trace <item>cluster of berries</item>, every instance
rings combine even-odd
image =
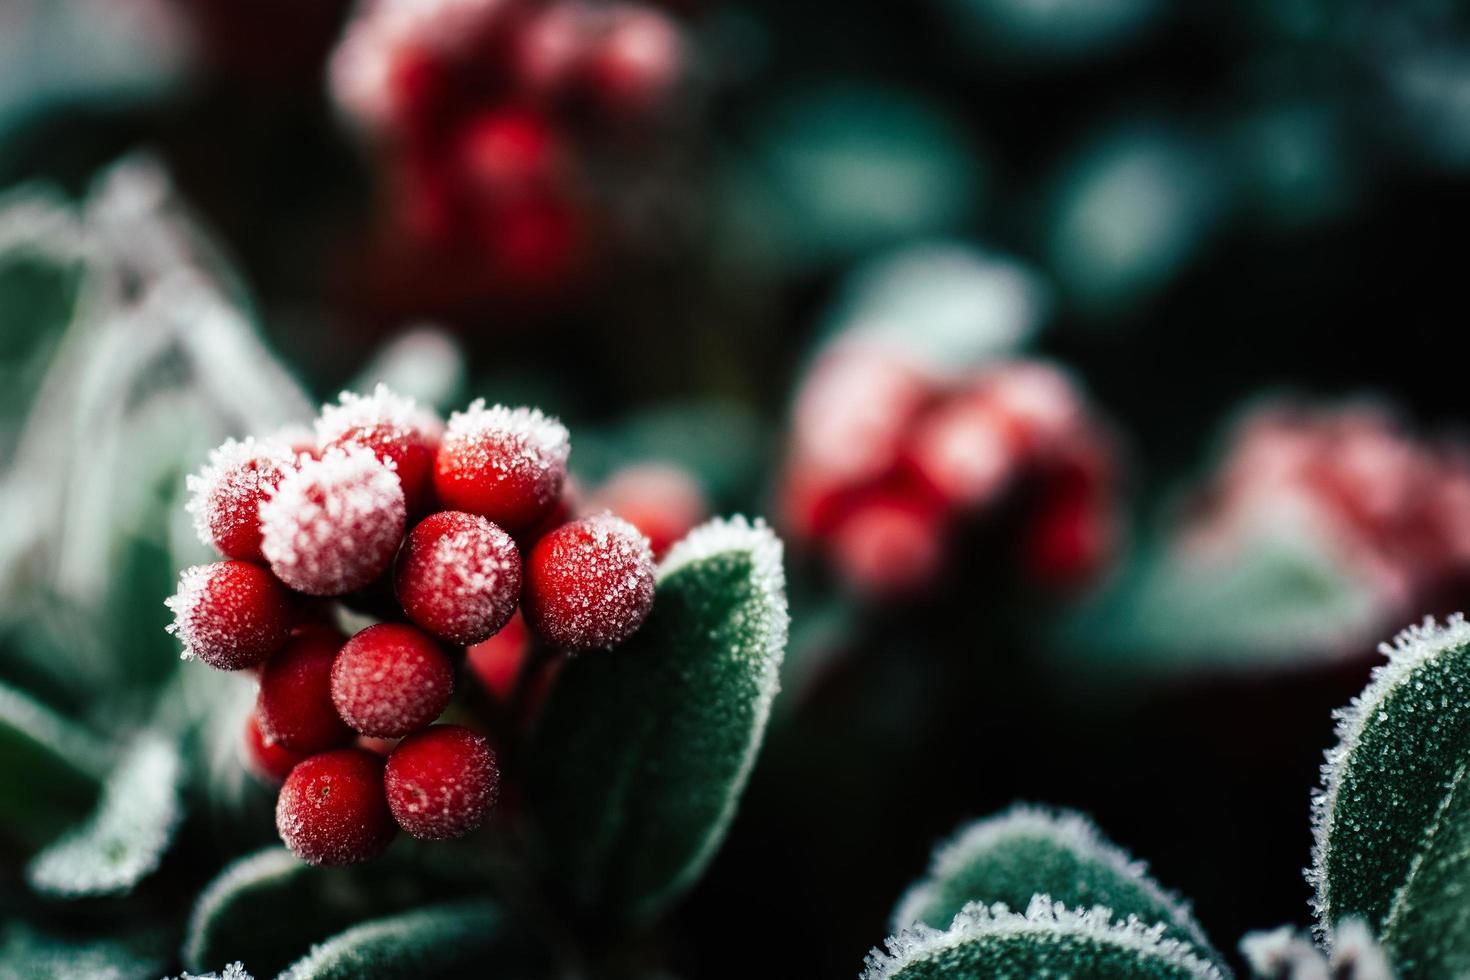
[[[1116,530],[1116,469],[1112,444],[1072,380],[1056,367],[1034,360],[993,361],[957,377],[945,377],[903,361],[884,348],[849,342],[832,345],[818,358],[798,391],[781,494],[782,518],[791,536],[824,554],[848,582],[865,594],[879,597],[911,593],[934,583],[943,568],[955,525],[1013,506],[1023,568],[1043,587],[1065,588],[1087,580],[1112,552]]]
[[[1387,406],[1366,400],[1326,406],[1275,400],[1255,406],[1235,423],[1216,474],[1189,499],[1173,546],[1194,567],[1212,567],[1237,560],[1241,550],[1259,542],[1306,537],[1335,568],[1355,582],[1373,607],[1360,633],[1346,640],[1359,645],[1388,626],[1429,609],[1458,608],[1470,592],[1470,447],[1462,440],[1435,442],[1417,438]]]
[[[382,290],[434,291],[418,299],[447,308],[469,305],[490,291],[503,300],[551,296],[586,271],[588,252],[601,240],[619,236],[615,199],[650,168],[650,158],[664,141],[657,138],[687,67],[687,42],[667,12],[625,0],[377,0],[361,5],[333,55],[329,69],[332,94],[340,110],[369,141],[388,204]]]
[[[572,653],[616,646],[638,630],[654,602],[654,561],[648,542],[634,526],[606,512],[572,520],[562,505],[569,445],[566,427],[536,410],[474,403],[444,424],[413,402],[380,386],[369,398],[345,393],[316,420],[314,438],[230,441],[215,451],[203,473],[190,479],[190,508],[201,536],[224,560],[184,570],[177,593],[168,602],[185,655],[222,670],[258,670],[260,692],[246,731],[246,757],[257,771],[285,780],[277,804],[277,828],[292,851],[313,864],[368,860],[385,848],[399,827],[424,840],[458,837],[480,826],[495,801],[500,778],[496,754],[485,737],[459,725],[433,725],[450,704],[462,651],[493,642],[516,614],[520,647],[528,631],[550,648]],[[382,620],[348,638],[335,630],[329,597],[377,609]]]

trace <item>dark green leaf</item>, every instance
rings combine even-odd
[[[44,978],[48,980],[157,980],[169,962],[168,946],[163,934],[152,930],[131,933],[125,937],[87,938],[63,937],[43,934],[20,922],[8,924],[0,935],[0,978]]]
[[[26,845],[38,845],[54,837],[58,828],[83,816],[97,794],[110,753],[97,738],[20,691],[0,684],[0,779],[10,789],[0,794],[0,825],[8,835]]]
[[[536,799],[550,854],[575,898],[584,904],[635,916],[652,914],[696,879],[723,839],[762,739],[785,646],[788,622],[780,543],[763,523],[738,519],[710,521],[673,548],[662,565],[653,613],[637,636],[621,649],[585,655],[567,664],[551,700],[535,746]]]
[[[354,980],[370,976],[374,980],[430,980],[434,978],[485,977],[494,973],[486,959],[502,936],[502,915],[492,903],[476,901],[430,907],[392,917],[373,920],[347,930],[322,943],[280,975],[282,980]]]

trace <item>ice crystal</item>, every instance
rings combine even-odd
[[[396,393],[383,383],[378,383],[370,395],[364,396],[348,391],[340,392],[337,403],[324,405],[315,423],[315,429],[319,443],[324,447],[353,433],[369,430],[379,433],[387,441],[397,441],[416,437],[422,433],[435,433],[443,426],[431,411],[419,405],[415,399]]]
[[[229,439],[210,452],[207,464],[200,472],[186,477],[186,488],[190,496],[185,508],[193,519],[195,529],[201,543],[212,547],[221,536],[231,534],[235,525],[248,521],[258,526],[259,520],[258,507],[260,502],[295,464],[295,455],[287,444],[271,439],[258,440],[247,436],[244,440]]]
[[[569,431],[559,420],[533,408],[523,407],[513,408],[498,404],[487,407],[485,400],[480,398],[473,401],[466,410],[451,414],[444,442],[461,448],[483,443],[486,436],[496,437],[497,458],[480,461],[478,468],[491,468],[517,471],[527,468],[540,472],[565,468],[570,451]],[[507,448],[514,450],[506,456],[501,455]],[[473,465],[476,460],[472,453],[468,461]]]

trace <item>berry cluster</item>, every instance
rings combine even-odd
[[[360,6],[331,59],[330,80],[335,103],[369,142],[389,204],[382,289],[403,288],[436,293],[422,299],[448,306],[472,302],[476,293],[492,291],[502,298],[549,296],[587,269],[589,250],[621,234],[615,198],[650,169],[651,157],[665,140],[650,138],[671,117],[668,108],[686,72],[686,40],[664,11],[638,3],[577,0],[378,0]]]
[[[1016,507],[1021,561],[1031,576],[1043,586],[1063,587],[1085,580],[1109,554],[1114,536],[1114,468],[1112,446],[1070,378],[1044,361],[993,361],[958,377],[941,377],[897,359],[890,351],[855,343],[834,344],[816,362],[798,392],[781,497],[783,519],[793,537],[819,549],[849,582],[866,594],[881,596],[908,593],[932,583],[940,573],[954,526],[1009,505]]]
[[[444,422],[381,385],[369,398],[346,393],[320,413],[311,441],[281,437],[226,442],[190,482],[190,510],[202,539],[223,555],[219,562],[186,569],[169,604],[185,655],[222,670],[258,670],[258,698],[245,730],[246,761],[261,776],[284,781],[277,804],[277,829],[294,852],[311,863],[346,864],[378,855],[400,828],[424,840],[458,837],[481,825],[496,799],[500,777],[496,754],[486,737],[460,725],[434,724],[450,704],[465,648],[496,650],[491,670],[472,652],[467,667],[492,693],[506,697],[520,677],[532,637],[561,652],[579,652],[619,645],[639,629],[654,602],[653,556],[646,538],[632,525],[606,511],[572,519],[563,497],[569,446],[567,429],[538,411],[474,403]],[[375,610],[381,620],[348,637],[336,629],[332,598]]]

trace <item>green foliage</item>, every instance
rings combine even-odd
[[[503,930],[501,913],[492,903],[477,901],[433,906],[396,916],[369,921],[338,934],[311,951],[281,975],[281,980],[354,980],[363,976],[377,980],[420,980],[424,978],[477,977],[492,975],[485,958],[500,940]]]
[[[1018,806],[999,815],[970,824],[936,850],[929,874],[908,891],[894,914],[894,932],[918,923],[943,930],[966,904],[1004,904],[1012,908],[1023,908],[1040,892],[1071,908],[1107,907],[1117,917],[1136,916],[1141,923],[1163,925],[1163,936],[1192,946],[1203,955],[1214,956],[1205,937],[1185,903],[1161,889],[1147,874],[1145,867],[1103,837],[1088,819],[1077,813]]]
[[[182,815],[180,796],[184,765],[174,744],[156,734],[144,733],[135,740],[106,779],[97,808],[91,817],[34,856],[27,869],[27,878],[34,889],[53,896],[74,897],[125,894],[156,869],[169,845]]]
[[[21,922],[12,922],[0,932],[0,978],[45,978],[49,980],[154,980],[161,975],[169,960],[165,936],[154,930],[134,931],[125,936],[91,937],[83,938],[58,936],[42,933]]]
[[[1463,899],[1470,875],[1470,797],[1464,782],[1470,759],[1470,626],[1458,615],[1441,627],[1430,621],[1407,630],[1383,650],[1389,661],[1377,668],[1366,690],[1338,715],[1337,745],[1327,753],[1323,787],[1314,800],[1314,861],[1308,877],[1315,887],[1319,927],[1331,941],[1331,924],[1349,916],[1360,917],[1376,932],[1397,968],[1406,978],[1459,976],[1470,969],[1470,908]]]
[[[566,665],[537,737],[532,767],[537,814],[543,825],[548,850],[573,897],[582,904],[633,916],[650,916],[697,878],[723,838],[763,737],[787,637],[787,611],[780,543],[764,524],[739,519],[710,521],[673,548],[660,569],[654,610],[640,632],[621,649],[585,655]]]
[[[1188,944],[1166,937],[1163,923],[1147,927],[1134,918],[1116,922],[1109,910],[1099,907],[1084,911],[1069,910],[1044,895],[1035,896],[1022,916],[1002,905],[969,904],[947,929],[942,931],[921,925],[888,940],[885,951],[872,951],[862,980],[1027,980],[1042,976],[1085,978],[1099,980],[1216,980],[1224,976],[1217,967],[1198,956]]]
[[[0,773],[4,773],[6,785],[17,789],[0,794],[0,827],[6,835],[28,844],[38,844],[55,836],[57,827],[83,816],[97,793],[111,753],[94,736],[20,691],[0,683]]]

